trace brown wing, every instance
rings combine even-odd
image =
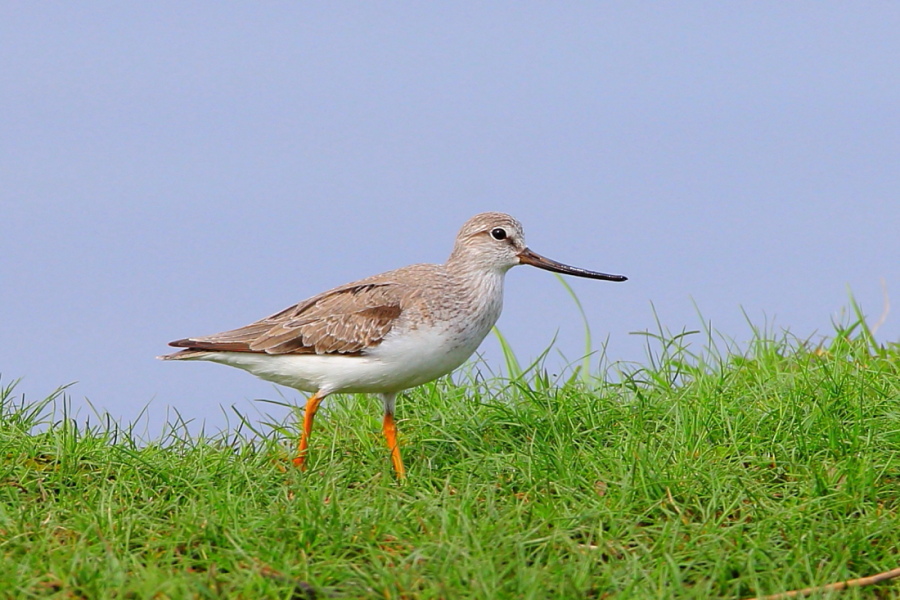
[[[400,286],[392,282],[353,284],[324,293],[264,319],[241,328],[208,336],[174,341],[169,345],[193,350],[251,352],[273,354],[358,354],[367,348],[379,344],[391,329],[402,311]]]

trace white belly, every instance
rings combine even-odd
[[[492,323],[485,328],[480,326],[478,331],[452,332],[445,328],[422,328],[398,334],[389,334],[382,343],[361,356],[305,354],[299,355],[274,355],[238,352],[210,352],[191,359],[212,361],[243,369],[265,380],[303,391],[312,392],[320,391],[326,394],[338,392],[355,393],[394,393],[432,380],[451,372],[471,356],[489,331]]]

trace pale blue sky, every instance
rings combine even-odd
[[[522,220],[531,248],[559,261],[631,277],[625,284],[569,279],[586,308],[595,339],[609,338],[609,360],[642,360],[644,340],[630,332],[656,328],[651,302],[665,325],[674,331],[698,326],[693,300],[716,329],[740,342],[750,335],[741,308],[759,325],[767,321],[803,337],[826,333],[847,303],[848,285],[874,321],[882,310],[882,277],[896,307],[877,335],[883,341],[900,339],[900,3],[793,2],[437,3],[32,3],[0,3],[0,285],[0,372],[4,381],[22,377],[21,390],[34,400],[71,381],[72,402],[84,413],[84,398],[126,423],[149,402],[151,431],[170,407],[215,429],[223,424],[222,405],[255,414],[254,398],[279,398],[272,385],[219,365],[162,363],[153,359],[173,339],[241,326],[337,284],[413,262],[443,262],[460,225],[475,212],[501,209]],[[536,356],[559,331],[558,349],[574,361],[582,351],[582,326],[570,298],[550,274],[523,266],[509,272],[505,310],[499,325],[523,359]],[[494,339],[483,347],[492,367],[501,364]]]

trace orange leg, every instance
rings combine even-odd
[[[304,464],[308,446],[308,441],[311,434],[315,414],[318,408],[325,396],[317,393],[310,397],[307,402],[304,413],[303,431],[298,448],[298,454],[293,460],[294,465],[305,471],[305,464]]]
[[[397,440],[397,429],[394,420],[393,413],[389,412],[385,412],[383,422],[383,432],[386,439],[387,445],[390,450],[392,462],[396,473],[399,479],[405,479],[405,470]]]

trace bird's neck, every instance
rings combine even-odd
[[[446,265],[449,272],[458,280],[463,302],[489,312],[499,314],[502,304],[505,274],[508,269],[487,268],[474,262],[465,260],[453,261],[452,256]]]

